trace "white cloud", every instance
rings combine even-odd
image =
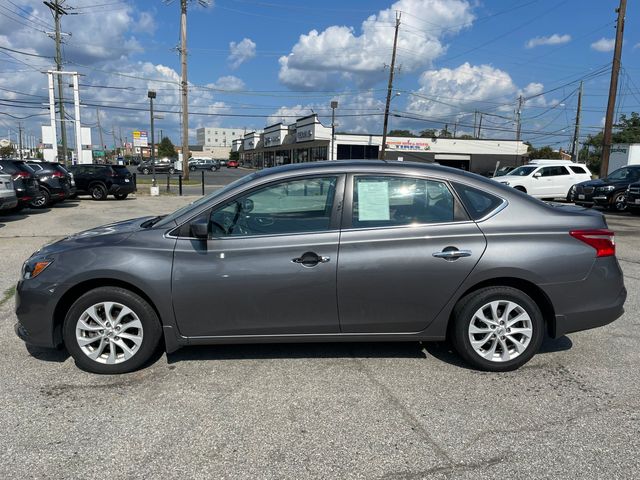
[[[243,63],[255,57],[256,53],[256,45],[250,38],[245,38],[239,42],[230,42],[229,46],[230,52],[228,59],[230,63],[230,67],[234,69],[238,68]]]
[[[154,33],[157,27],[153,15],[149,12],[142,11],[140,14],[137,22],[136,31],[150,34]]]
[[[528,41],[525,46],[530,49],[538,46],[547,45],[556,45],[563,44],[567,43],[571,41],[571,36],[568,34],[559,35],[561,34],[553,34],[549,36],[534,37]]]
[[[416,91],[416,95],[411,97],[407,106],[408,111],[427,117],[434,117],[448,119],[454,118],[462,112],[472,112],[476,109],[486,108],[486,100],[498,103],[506,99],[510,102],[516,95],[517,89],[509,74],[499,69],[486,65],[473,66],[467,62],[454,69],[444,68],[437,70],[424,71],[419,80],[420,88]]]
[[[471,24],[474,18],[470,3],[465,0],[398,0],[389,8],[369,17],[362,22],[359,32],[353,27],[333,25],[320,32],[313,30],[299,37],[290,54],[279,59],[280,67],[279,78],[282,83],[292,88],[310,89],[331,87],[346,81],[354,81],[361,85],[371,85],[385,77],[384,64],[390,62],[396,11],[403,11],[398,42],[398,63],[408,72],[430,66],[432,61],[447,50],[442,40],[448,35],[454,34]]]
[[[614,50],[615,44],[615,39],[611,38],[604,38],[604,37],[591,44],[591,49],[601,52],[609,52]]]
[[[636,49],[640,49],[640,42],[636,44],[635,44],[633,48]]]
[[[243,80],[233,75],[223,76],[217,79],[214,83],[209,85],[210,87],[218,90],[231,91],[237,91],[245,89],[245,84]]]

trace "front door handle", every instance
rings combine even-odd
[[[330,261],[330,257],[320,256],[313,252],[306,252],[299,257],[290,260],[294,263],[300,264],[306,267],[312,267],[317,265],[320,263],[327,263]]]
[[[455,260],[462,257],[468,257],[472,255],[472,252],[469,250],[459,250],[454,247],[447,247],[441,251],[433,253],[432,256],[438,258],[442,258],[446,260]]]

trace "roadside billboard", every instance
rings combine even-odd
[[[132,133],[133,141],[133,145],[136,147],[144,147],[148,146],[148,142],[147,133],[146,131],[133,131]]]

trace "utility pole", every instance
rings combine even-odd
[[[43,2],[51,11],[53,15],[55,23],[55,31],[54,38],[56,45],[56,55],[55,59],[57,71],[62,71],[61,40],[60,23],[60,16],[67,15],[67,11],[61,5],[65,0],[53,0]],[[58,104],[63,152],[63,161],[66,167],[69,165],[68,158],[67,141],[63,92],[63,81],[59,74],[57,77],[58,85]]]
[[[477,138],[480,139],[481,137],[481,132],[483,116],[483,113],[480,113],[479,125],[478,127]]]
[[[518,101],[518,106],[516,114],[516,140],[519,141],[521,140],[521,116],[522,106],[524,102],[524,99],[522,95],[520,95]]]
[[[473,137],[476,138],[477,138],[477,116],[478,112],[476,109],[474,112],[474,128]]]
[[[96,107],[97,122],[97,126],[99,131],[100,143],[100,148],[103,152],[105,161],[106,161],[106,157],[105,146],[103,136],[103,132],[101,127],[100,118],[100,113],[98,107]]]
[[[394,38],[388,85],[388,89],[385,108],[383,127],[382,143],[379,158],[381,160],[385,160],[388,120],[393,87],[393,81],[395,69],[397,42],[400,24],[401,12],[396,12],[396,20]]]
[[[23,160],[23,151],[22,132],[23,128],[22,126],[22,122],[18,122],[19,148],[19,156],[20,160]]]
[[[338,106],[338,101],[330,101],[330,105],[332,109],[332,118],[331,127],[332,131],[331,136],[331,151],[329,156],[329,160],[336,160],[337,156],[335,149],[335,110]]]
[[[600,178],[605,177],[608,173],[610,152],[612,140],[612,131],[614,119],[614,114],[618,84],[618,78],[620,69],[626,7],[626,0],[620,0],[619,8],[616,10],[618,15],[617,20],[616,33],[616,37],[612,67],[609,94],[605,122],[601,163]]]
[[[583,83],[581,80],[580,84],[578,98],[575,127],[574,136],[572,144],[571,157],[572,161],[578,162],[579,158],[579,136],[580,132],[581,112],[581,108],[583,89]]]
[[[189,170],[188,165],[189,153],[188,138],[189,140],[188,129],[188,94],[187,71],[187,0],[181,0],[181,46],[180,50],[181,60],[181,73],[182,107],[182,172],[185,180],[189,180]]]
[[[456,119],[456,123],[455,121],[454,126],[453,137],[454,139],[456,138],[458,122]]]

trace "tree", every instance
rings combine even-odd
[[[168,157],[172,158],[176,156],[176,153],[174,145],[168,137],[163,137],[157,149],[157,154],[158,158]]]
[[[229,154],[229,160],[232,160],[239,161],[239,152],[237,151],[231,151]]]
[[[388,132],[388,136],[395,137],[412,137],[415,135],[409,130],[392,130]]]
[[[9,145],[2,147],[0,147],[0,158],[9,158],[15,155],[15,148],[13,144],[9,144]]]
[[[425,138],[435,138],[438,136],[435,129],[425,129],[420,132],[419,136]]]
[[[549,146],[544,146],[538,149],[529,144],[528,155],[530,160],[539,159],[562,159],[560,152],[555,151]]]
[[[458,139],[467,140],[472,140],[475,138],[471,135],[467,134],[463,134],[457,137]]]

